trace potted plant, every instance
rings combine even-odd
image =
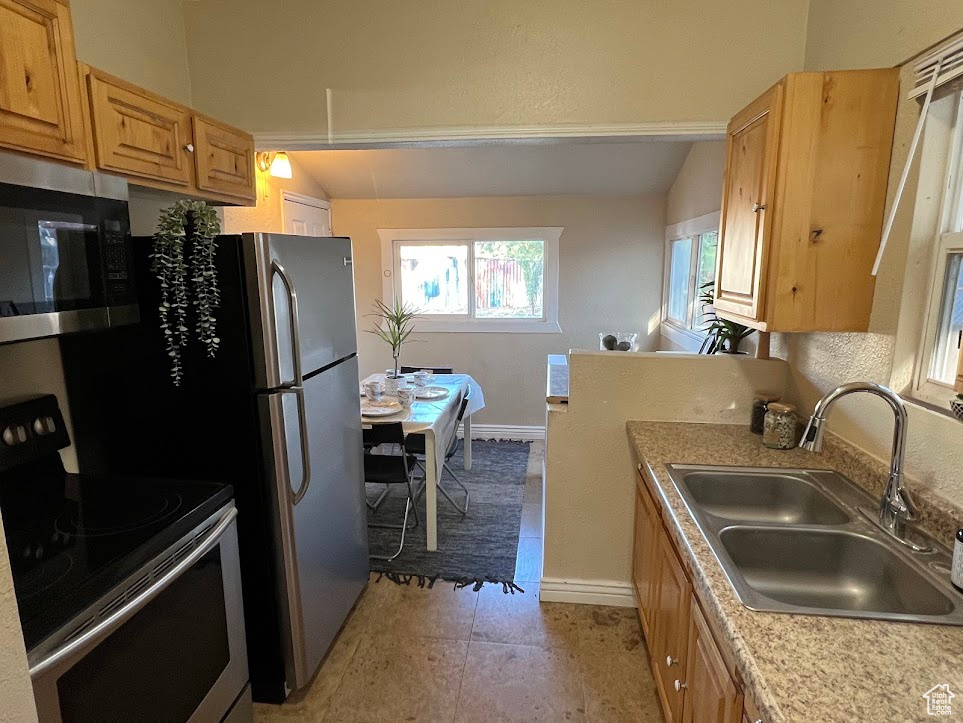
[[[958,420],[963,421],[963,393],[959,393],[950,403],[951,411]]]
[[[700,297],[703,321],[710,321],[709,325],[706,329],[706,336],[699,350],[699,354],[715,354],[719,353],[736,354],[746,354],[738,349],[740,342],[755,331],[743,325],[724,319],[719,318],[715,313],[713,306],[714,300],[714,282],[708,282],[700,287]]]
[[[386,381],[386,391],[390,394],[396,393],[400,376],[399,369],[399,360],[402,347],[408,340],[413,331],[413,322],[419,315],[419,310],[412,306],[395,301],[390,307],[379,300],[375,300],[375,311],[368,315],[378,318],[378,322],[367,332],[375,334],[390,346],[394,364],[393,373],[388,373]]]

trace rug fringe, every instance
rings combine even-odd
[[[430,576],[379,571],[374,583],[380,583],[383,577],[398,585],[408,586],[415,582],[419,588],[432,589],[439,579],[454,584],[453,590],[458,590],[471,586],[474,593],[481,590],[485,584],[501,585],[504,594],[514,594],[518,592],[524,594],[525,590],[513,581],[499,580],[491,577],[479,578],[452,578],[440,576]]]

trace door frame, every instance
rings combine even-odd
[[[284,202],[289,201],[316,208],[326,210],[328,213],[332,235],[334,224],[330,201],[317,198],[286,190],[282,190],[281,197],[281,216],[282,228],[286,228],[286,218]]]

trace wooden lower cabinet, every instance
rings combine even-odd
[[[659,508],[641,472],[637,478],[633,559],[633,585],[650,657],[651,667],[667,723],[740,723],[743,718],[743,693],[730,666],[716,642],[712,629],[705,619],[685,568],[682,563],[672,539],[663,525]],[[747,707],[746,712],[751,715],[755,712]],[[749,719],[755,723],[759,716]]]
[[[688,635],[688,647],[686,659],[685,690],[682,720],[686,723],[701,723],[707,721],[716,721],[720,723],[739,723],[743,712],[742,696],[732,679],[712,636],[711,632],[698,605],[693,602],[691,606]]]
[[[659,557],[658,604],[654,611],[652,643],[650,647],[653,672],[664,708],[665,718],[668,723],[682,721],[689,612],[691,593],[691,586],[668,535],[660,528],[661,535]]]
[[[659,552],[661,525],[658,509],[653,501],[649,492],[640,481],[636,486],[636,508],[633,559],[633,585],[643,631],[648,638],[651,634],[654,611],[657,606],[657,599],[660,556]]]

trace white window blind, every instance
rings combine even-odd
[[[908,95],[909,99],[922,98],[922,107],[918,123],[909,149],[909,153],[901,175],[894,200],[884,225],[880,246],[873,269],[872,274],[876,276],[885,251],[895,218],[919,145],[927,115],[934,92],[937,88],[963,75],[963,37],[956,37],[925,56],[914,66],[914,85]]]

